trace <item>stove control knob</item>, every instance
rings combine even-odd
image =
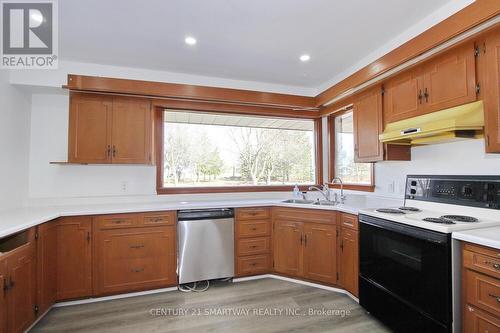
[[[416,186],[417,185],[417,181],[413,180],[412,180],[410,184],[412,185],[410,186]]]
[[[416,190],[415,189],[411,189],[410,192],[412,194],[416,194]]]

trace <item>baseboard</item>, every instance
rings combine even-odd
[[[92,303],[100,302],[119,299],[133,297],[160,293],[173,291],[177,290],[177,287],[171,287],[167,288],[164,288],[137,292],[122,294],[107,296],[80,300],[61,302],[57,303],[52,306],[56,307],[62,307],[76,305]]]
[[[274,274],[263,274],[265,275],[260,275],[245,277],[237,278],[233,279],[233,282],[241,282],[261,279],[268,278],[276,279],[285,281],[304,285],[329,291],[341,293],[346,295],[358,303],[359,303],[359,299],[344,289],[333,287],[311,282],[283,276]]]

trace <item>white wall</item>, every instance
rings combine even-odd
[[[0,165],[0,210],[17,207],[22,205],[27,193],[28,183],[28,167],[30,124],[30,105],[29,96],[13,86],[9,84],[9,73],[5,70],[0,70],[0,150],[1,154]]]
[[[404,192],[404,182],[407,174],[462,175],[500,175],[500,154],[485,154],[484,139],[479,139],[475,140],[470,140],[412,148],[412,161],[389,161],[376,163],[375,167],[376,195],[402,197]],[[394,187],[394,192],[390,192],[391,183]]]

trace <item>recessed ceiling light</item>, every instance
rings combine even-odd
[[[300,56],[300,60],[303,62],[306,62],[310,60],[310,55],[306,54]]]
[[[194,37],[189,36],[185,38],[185,43],[189,45],[194,45],[198,42],[197,41]]]

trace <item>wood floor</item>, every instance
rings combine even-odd
[[[185,293],[176,291],[96,303],[55,308],[33,328],[31,332],[118,332],[122,333],[137,332],[141,333],[152,332],[319,332],[389,332],[389,330],[369,315],[355,302],[346,295],[316,288],[274,279],[263,279],[236,283],[226,282],[220,283],[201,293]],[[182,313],[179,309],[187,309],[187,314]]]

